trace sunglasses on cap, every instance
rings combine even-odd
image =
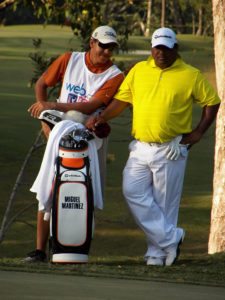
[[[107,50],[112,51],[116,49],[117,48],[117,44],[113,43],[110,43],[104,44],[98,41],[98,46],[103,49],[106,50],[104,49],[109,49]]]

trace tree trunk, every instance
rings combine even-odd
[[[145,23],[142,21],[139,21],[135,22],[133,27],[131,28],[139,27],[141,31],[142,35],[146,36],[145,35],[146,30]]]
[[[171,14],[174,20],[176,30],[177,34],[185,33],[186,32],[186,28],[185,19],[183,18],[183,14],[182,9],[178,0],[172,0],[169,2],[170,6]]]
[[[198,29],[196,35],[202,35],[203,20],[203,9],[201,6],[198,11]]]
[[[214,175],[213,186],[214,184],[213,198],[211,216],[211,223],[208,247],[208,253],[211,254],[225,251],[225,50],[225,13],[224,15],[225,7],[225,0],[213,0],[213,12],[214,34],[215,60],[217,85],[218,93],[222,101],[217,118],[216,131],[215,163],[214,170]]]
[[[8,6],[14,3],[16,1],[14,0],[3,0],[5,1],[1,1],[0,6],[0,10],[3,9],[4,9]]]
[[[196,29],[195,15],[194,10],[192,13],[192,34],[195,35]]]
[[[152,0],[148,0],[147,5],[147,19],[146,26],[145,35],[144,33],[145,37],[149,37],[150,35],[151,19],[151,14],[152,4]]]
[[[161,4],[162,9],[161,14],[161,27],[165,27],[165,16],[166,4],[166,0],[162,0],[162,6]]]

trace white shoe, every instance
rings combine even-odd
[[[165,264],[166,266],[170,266],[175,263],[178,258],[180,254],[180,247],[183,242],[185,235],[185,233],[184,230],[181,238],[178,243],[176,248],[171,249],[167,252],[166,261],[165,259]]]
[[[147,261],[147,265],[158,266],[162,266],[164,265],[164,261],[163,258],[157,257],[148,257]]]

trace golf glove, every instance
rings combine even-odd
[[[169,143],[168,148],[166,154],[166,158],[170,160],[177,160],[179,158],[181,150],[180,147],[180,142],[182,138],[182,136],[180,135],[175,138]]]

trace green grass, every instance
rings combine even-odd
[[[26,266],[21,263],[21,258],[29,251],[35,247],[36,224],[36,201],[34,195],[29,192],[29,188],[36,176],[40,165],[43,149],[34,153],[24,177],[24,185],[20,186],[13,209],[13,214],[29,203],[33,203],[32,207],[17,219],[10,228],[3,242],[0,246],[0,268],[36,272],[54,272],[114,277],[167,280],[172,280],[182,282],[200,282],[223,285],[225,281],[224,262],[224,254],[212,256],[207,255],[207,246],[209,230],[212,189],[214,138],[214,128],[210,129],[201,142],[191,150],[185,178],[183,198],[181,204],[179,223],[184,227],[187,233],[179,263],[171,268],[146,268],[143,261],[146,246],[143,233],[138,229],[125,204],[121,189],[122,171],[128,155],[127,148],[130,138],[130,116],[128,111],[122,116],[112,121],[112,131],[109,147],[109,162],[107,168],[107,181],[104,211],[96,211],[96,228],[90,254],[90,264],[83,266]],[[31,118],[27,112],[27,108],[35,101],[33,89],[27,87],[32,74],[32,64],[27,55],[32,51],[32,38],[43,38],[43,49],[48,55],[59,54],[71,48],[79,49],[79,40],[74,38],[69,28],[52,26],[45,28],[41,26],[13,26],[11,27],[0,27],[0,74],[1,78],[0,87],[1,120],[0,135],[0,164],[1,168],[0,177],[0,221],[3,214],[18,172],[28,150],[34,141],[39,128],[39,122]],[[211,82],[215,85],[215,79],[213,57],[213,40],[209,38],[203,38],[183,35],[177,37],[180,41],[181,56],[188,62],[201,69]],[[147,54],[138,55],[136,52],[119,54],[114,58],[117,63],[123,62],[127,66],[137,61],[147,58]],[[130,37],[129,44],[132,50],[149,50],[149,40],[142,37]],[[199,119],[200,110],[196,108],[194,112],[194,124]]]

